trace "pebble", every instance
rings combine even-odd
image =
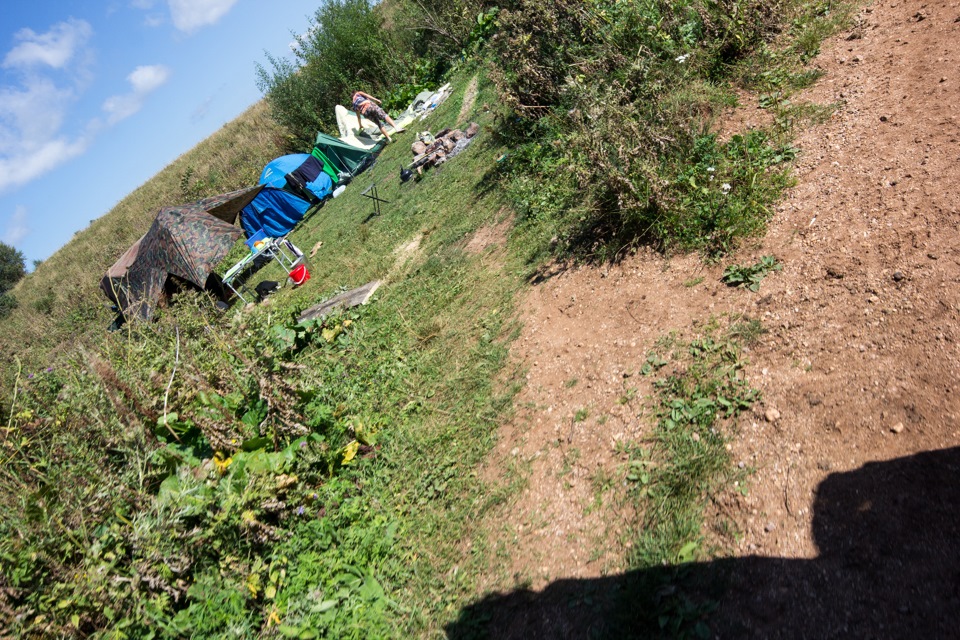
[[[775,530],[776,530],[776,525],[772,522],[770,522],[765,525],[764,530],[769,533]]]
[[[901,282],[904,278],[904,274],[903,273],[899,271],[895,271],[892,276],[893,280],[897,282]]]
[[[781,416],[780,412],[776,408],[770,407],[765,413],[765,417],[767,421],[773,423],[779,420]]]
[[[897,422],[897,423],[893,425],[890,429],[893,433],[898,434],[904,431],[904,426],[902,422]]]
[[[834,264],[830,264],[825,267],[825,270],[828,276],[837,279],[842,279],[844,276],[844,271],[842,267]]]

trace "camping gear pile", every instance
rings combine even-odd
[[[359,125],[356,113],[340,105],[336,105],[335,112],[341,141],[353,147],[376,151],[382,147],[384,141],[377,125],[372,121],[361,116]],[[417,95],[405,111],[395,118],[396,128],[403,129],[416,121],[424,118],[448,98],[452,91],[449,82],[435,91],[424,91]]]
[[[447,99],[452,94],[452,87],[449,82],[435,91],[424,91],[418,94],[405,112],[396,119],[398,126],[403,127],[416,120],[421,120]]]
[[[268,237],[282,237],[288,234],[304,217],[311,207],[322,203],[332,190],[333,182],[323,170],[323,163],[309,154],[291,154],[273,160],[264,168],[259,180],[262,190],[240,213],[240,223],[248,238],[261,231]]]
[[[475,123],[471,123],[465,130],[455,129],[445,129],[434,136],[428,131],[421,132],[410,148],[415,156],[409,169],[416,169],[418,173],[422,174],[423,169],[440,165],[457,155],[470,144],[479,131],[479,126]]]
[[[368,120],[358,127],[357,115],[338,105],[336,111],[340,139],[319,132],[311,154],[287,154],[268,163],[262,172],[257,186],[215,196],[194,203],[161,208],[146,234],[123,253],[102,278],[99,287],[120,313],[114,327],[131,318],[150,319],[164,295],[172,292],[171,282],[211,291],[224,301],[226,296],[222,281],[212,272],[240,237],[283,239],[302,221],[311,209],[315,210],[331,197],[336,197],[353,178],[373,164],[384,143],[375,124]],[[435,92],[422,92],[396,121],[399,128],[424,116],[450,95],[449,83]],[[309,277],[309,272],[301,263],[290,268],[289,281],[302,285]],[[444,154],[449,153],[445,143],[441,142]]]

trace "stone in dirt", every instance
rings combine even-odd
[[[775,408],[770,407],[765,413],[765,417],[768,422],[773,423],[777,422],[781,416],[780,412]]]
[[[827,275],[833,278],[837,279],[841,279],[844,277],[844,273],[843,269],[838,265],[832,264],[825,267]]]

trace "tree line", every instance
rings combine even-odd
[[[0,242],[0,319],[5,317],[18,306],[16,299],[11,292],[12,288],[26,275],[25,262],[23,253],[10,245]]]

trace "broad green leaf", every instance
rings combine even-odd
[[[692,541],[685,544],[680,550],[677,555],[677,561],[681,563],[689,562],[693,560],[695,551],[699,546],[697,542]]]
[[[318,613],[322,613],[331,609],[337,606],[338,602],[337,600],[325,600],[316,605],[312,610]]]

